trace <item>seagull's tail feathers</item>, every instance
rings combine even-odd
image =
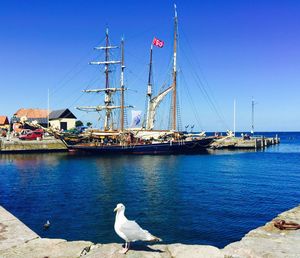
[[[143,231],[146,233],[146,241],[153,242],[160,242],[163,240],[153,235],[146,230]]]
[[[154,237],[152,241],[155,242],[161,242],[162,240],[162,239],[155,236],[152,237]]]

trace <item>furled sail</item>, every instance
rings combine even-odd
[[[155,116],[156,110],[159,105],[165,96],[173,89],[173,85],[168,88],[155,97],[150,100],[148,107],[147,114],[147,118],[146,129],[151,130],[154,128]]]

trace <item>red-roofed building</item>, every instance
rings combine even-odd
[[[11,123],[14,124],[20,124],[20,121],[21,123],[24,117],[29,122],[37,121],[37,123],[44,127],[48,127],[48,110],[44,109],[28,109],[20,108],[14,115],[11,119]],[[49,122],[50,126],[54,127],[60,130],[62,129],[64,130],[68,130],[75,127],[75,123],[76,119],[75,115],[68,109],[60,109],[62,110],[58,110],[50,112],[49,117]]]
[[[37,123],[44,127],[47,127],[48,125],[48,110],[46,109],[31,109],[33,108],[27,109],[22,108],[18,110],[11,119],[11,123],[14,125],[15,124],[19,124],[24,117],[26,121],[30,122],[37,121]]]
[[[0,116],[0,128],[9,128],[9,121],[7,116]]]
[[[14,114],[16,118],[17,117],[20,118],[25,116],[27,118],[47,118],[48,116],[48,110],[44,109],[22,109],[24,108],[20,109]]]

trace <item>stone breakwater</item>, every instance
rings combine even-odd
[[[252,230],[239,241],[228,245],[223,249],[219,249],[213,246],[197,245],[171,244],[167,245],[155,244],[156,245],[133,246],[126,255],[120,254],[121,244],[97,244],[87,241],[68,241],[61,239],[53,239],[41,238],[10,213],[0,206],[0,258],[73,258],[77,257],[90,258],[102,257],[113,258],[123,257],[134,258],[185,258],[183,257],[195,258],[260,258],[264,257],[269,258],[281,257],[300,258],[300,230],[280,230],[274,227],[274,220],[259,228]],[[279,215],[276,219],[283,219],[287,221],[292,221],[300,224],[300,206]]]

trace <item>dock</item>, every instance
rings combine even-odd
[[[80,257],[80,256],[85,248],[91,246],[93,242],[83,241],[68,241],[61,239],[52,239],[42,238],[34,232],[18,219],[1,206],[0,207],[0,258],[37,258],[54,257],[67,258]]]
[[[280,139],[277,135],[274,137],[270,137],[258,136],[246,138],[244,137],[222,137],[218,139],[217,139],[212,143],[210,147],[213,149],[253,149],[257,150],[264,149],[270,146],[279,144],[280,143]]]
[[[274,258],[293,257],[300,257],[300,245],[296,245],[300,240],[300,230],[280,230],[274,226],[274,222],[279,219],[300,224],[300,206],[282,213],[276,218],[262,226],[249,232],[239,241],[230,244],[221,249],[213,246],[205,245],[167,244],[162,244],[148,245],[145,243],[142,245],[133,244],[126,257],[130,257],[150,258],[154,257],[161,258],[182,258],[186,257],[195,258],[253,258],[270,257]],[[59,258],[75,258],[79,257],[94,258],[99,257],[114,258],[125,257],[125,255],[118,252],[123,248],[121,243],[97,244],[88,241],[67,241],[63,239],[56,239],[42,238],[30,229],[22,222],[0,205],[0,258],[40,258],[44,257]]]
[[[41,152],[50,152],[63,151],[67,151],[67,147],[65,145],[60,139],[56,139],[53,137],[48,137],[50,138],[45,138],[38,140],[34,140],[28,141],[20,140],[17,138],[8,139],[4,138],[0,138],[0,154],[11,153],[20,153]]]

